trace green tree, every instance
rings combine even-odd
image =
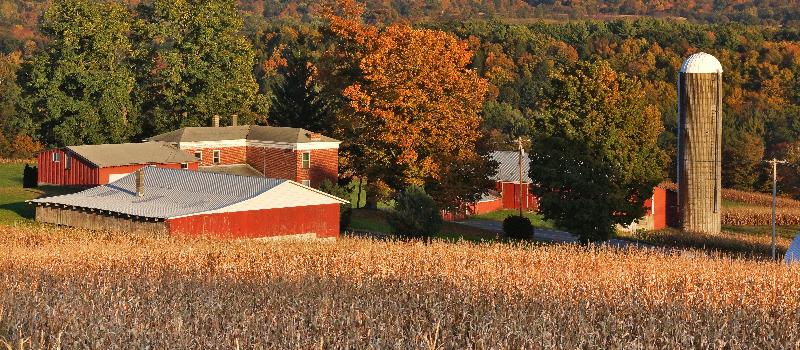
[[[537,127],[532,137],[531,161],[537,166],[531,168],[530,176],[535,184],[534,191],[540,198],[540,211],[558,225],[577,234],[585,241],[606,240],[612,235],[616,224],[628,224],[644,215],[643,201],[651,196],[653,187],[663,180],[662,166],[665,159],[663,152],[657,145],[657,138],[662,129],[658,110],[645,102],[640,84],[637,80],[615,72],[605,61],[595,64],[581,63],[571,69],[553,75],[554,94],[548,97],[549,102],[536,120]]]
[[[329,132],[332,128],[330,115],[326,100],[322,98],[314,78],[314,68],[311,62],[311,57],[301,49],[287,49],[284,53],[286,64],[285,70],[282,75],[282,80],[272,88],[272,101],[269,114],[270,123],[280,126],[297,127],[318,132]]]
[[[735,125],[726,125],[723,136],[723,150],[722,177],[723,187],[751,191],[755,189],[763,168],[762,163],[765,151],[763,122],[752,116],[741,122],[727,122],[734,119],[730,117],[726,123]]]
[[[49,39],[47,48],[24,63],[20,77],[20,84],[24,90],[26,112],[32,119],[38,130],[34,130],[48,146],[56,146],[126,141],[139,123],[133,122],[136,116],[130,94],[135,82],[128,60],[131,47],[128,37],[130,26],[130,14],[126,8],[116,3],[85,0],[58,0],[53,2],[42,18],[41,31]]]
[[[137,44],[135,55],[139,85],[135,95],[141,102],[145,125],[145,134],[162,132],[185,126],[207,126],[212,115],[221,115],[223,124],[230,122],[227,118],[237,114],[244,124],[262,120],[267,111],[268,101],[260,92],[253,73],[255,57],[251,44],[241,33],[243,22],[235,7],[235,0],[188,0],[184,1],[155,0],[141,3],[138,9],[140,17],[133,34]]]
[[[20,54],[17,52],[6,55],[0,54],[0,132],[6,135],[16,133],[18,128],[14,127],[15,125],[23,122],[21,115],[18,111],[21,100],[21,89],[17,83],[17,72],[20,66]]]

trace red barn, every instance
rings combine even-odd
[[[36,221],[98,230],[113,229],[133,232],[168,233],[173,235],[206,236],[229,238],[249,238],[303,235],[313,235],[317,237],[339,237],[339,207],[347,201],[289,180],[242,176],[152,167],[144,167],[141,172],[136,172],[108,185],[99,186],[74,194],[37,199],[28,202],[36,204]]]
[[[250,173],[259,173],[266,177],[292,180],[308,186],[317,187],[326,179],[335,183],[338,178],[338,149],[341,141],[300,128],[248,125],[236,126],[187,127],[151,137],[149,140],[167,142],[200,159],[200,171],[243,174]]]
[[[58,149],[53,149],[42,152],[38,155],[38,184],[46,185],[93,186],[112,182],[146,165],[154,165],[160,167],[168,168],[198,170],[198,160],[186,153],[167,143],[159,142],[148,142],[146,143],[108,144],[94,145],[70,146]]]

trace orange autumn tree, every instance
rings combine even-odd
[[[350,82],[341,89],[342,105],[337,117],[337,135],[344,140],[342,151],[348,170],[373,182],[380,181],[396,191],[411,185],[423,186],[441,204],[448,206],[476,199],[491,186],[487,179],[493,169],[480,142],[483,136],[479,128],[481,123],[481,107],[488,89],[488,83],[468,67],[473,55],[466,43],[444,32],[424,29],[415,29],[407,25],[392,25],[380,31],[357,20],[331,16],[329,29],[348,44],[333,46],[335,52],[340,47],[357,48],[358,53],[333,52],[329,56],[341,58],[334,64],[351,69],[345,70]],[[351,57],[355,62],[344,62],[341,57]]]

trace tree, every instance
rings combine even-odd
[[[272,98],[269,115],[270,122],[278,126],[297,127],[317,132],[326,132],[332,129],[329,110],[326,101],[319,93],[319,89],[314,79],[315,70],[307,53],[296,49],[286,49],[284,55],[286,62],[286,66],[282,81],[273,87]]]
[[[185,1],[156,0],[141,3],[138,8],[140,18],[133,34],[137,44],[135,55],[139,83],[136,95],[142,106],[146,134],[162,132],[185,126],[207,126],[212,115],[221,115],[225,124],[230,116],[236,114],[243,123],[264,122],[262,116],[267,112],[268,100],[261,94],[253,74],[255,59],[251,44],[241,34],[243,24],[232,0],[189,0]]]
[[[394,209],[388,213],[387,220],[393,231],[398,236],[410,238],[425,238],[430,237],[438,233],[443,224],[443,220],[441,216],[441,212],[435,202],[421,187],[415,186],[410,186],[398,194]]]
[[[540,212],[560,226],[579,235],[583,241],[607,240],[613,233],[616,224],[628,224],[644,215],[643,202],[651,196],[653,187],[663,180],[664,153],[657,147],[657,138],[662,129],[657,109],[645,103],[640,83],[635,79],[616,73],[605,61],[595,64],[580,63],[575,67],[553,75],[554,94],[548,97],[549,102],[536,120],[536,132],[532,135],[531,160],[536,166],[531,168],[530,176],[535,184],[533,191],[540,199]]]
[[[137,117],[130,93],[134,85],[134,77],[128,61],[130,45],[127,35],[130,28],[130,14],[124,6],[111,2],[98,2],[87,0],[58,0],[53,2],[42,18],[41,30],[49,40],[47,49],[24,63],[20,77],[28,109],[26,113],[33,119],[36,134],[49,146],[57,146],[121,142],[127,140],[138,123],[131,121]]]
[[[337,125],[336,134],[344,141],[341,151],[347,170],[370,181],[381,180],[396,192],[411,185],[441,188],[462,186],[458,183],[440,181],[446,177],[454,181],[483,182],[487,177],[480,164],[486,160],[476,149],[476,145],[482,136],[480,110],[488,88],[487,82],[468,68],[472,55],[466,43],[444,32],[424,29],[414,29],[406,25],[393,25],[380,32],[358,21],[331,16],[328,31],[347,44],[335,46],[327,57],[322,76],[327,79],[327,88],[342,86],[340,93],[345,103],[337,111],[336,119]],[[345,86],[329,80],[342,76],[351,84]],[[354,53],[340,52],[342,46],[354,49]],[[340,60],[352,58],[351,64]],[[462,177],[448,176],[459,172]],[[478,190],[484,193],[488,187]]]
[[[332,182],[326,178],[322,183],[319,189],[321,191],[343,199],[349,199],[351,194],[348,189]],[[340,205],[340,231],[344,231],[349,228],[351,222],[352,210],[352,203],[345,203]]]
[[[21,101],[21,89],[17,83],[17,72],[20,66],[21,60],[19,51],[6,55],[0,54],[0,132],[7,134],[17,131],[15,125],[23,123],[21,115],[18,111]]]
[[[762,122],[753,116],[739,125],[724,128],[724,134],[722,172],[723,187],[751,191],[755,189],[763,168],[761,164],[764,157],[765,147],[763,134],[764,130]],[[731,123],[726,120],[726,124]]]
[[[33,140],[31,136],[20,133],[16,135],[16,136],[11,144],[12,153],[11,154],[11,158],[18,159],[28,159],[32,158],[39,152],[43,149],[43,145],[38,142]]]

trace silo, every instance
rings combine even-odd
[[[722,66],[716,58],[706,53],[698,53],[689,57],[683,64],[679,73],[678,90],[678,157],[677,162],[678,200],[682,230],[689,232],[715,234],[720,232],[721,220],[720,210],[721,200],[722,86]]]

